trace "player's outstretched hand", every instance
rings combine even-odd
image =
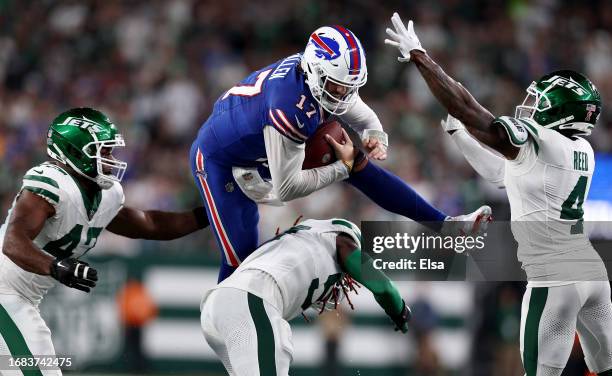
[[[66,258],[64,259],[55,259],[52,264],[51,269],[51,276],[66,286],[86,292],[90,292],[90,289],[96,286],[96,282],[98,279],[97,272],[94,268],[90,267],[88,263],[72,258]]]
[[[411,57],[411,51],[417,50],[423,52],[425,52],[414,30],[413,21],[409,20],[407,27],[404,24],[398,13],[395,11],[391,19],[394,29],[389,28],[385,29],[390,39],[385,39],[385,43],[398,49],[401,55],[397,60],[401,62],[409,62]]]
[[[352,142],[344,129],[342,129],[343,139],[342,143],[337,142],[336,140],[329,135],[326,134],[325,137],[326,141],[331,145],[334,150],[337,159],[342,161],[346,165],[350,172],[353,166],[355,155],[355,149]]]
[[[406,304],[403,300],[403,306],[402,310],[399,314],[393,315],[388,315],[396,325],[395,330],[404,333],[408,332],[408,323],[412,316],[410,308]]]

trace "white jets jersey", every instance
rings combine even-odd
[[[73,177],[57,165],[46,162],[31,169],[25,174],[20,192],[27,190],[43,198],[55,208],[55,215],[47,219],[41,231],[34,240],[34,244],[47,253],[55,257],[80,257],[94,247],[101,232],[116,215],[123,205],[124,197],[121,185],[117,182],[109,190],[101,190],[92,203],[83,193]],[[23,270],[3,254],[0,254],[0,294],[19,294],[37,305],[48,290],[58,282],[53,277],[40,275]],[[4,224],[0,228],[0,246],[2,245],[12,209],[10,209]]]
[[[519,155],[513,160],[506,160],[504,181],[511,209],[512,231],[518,245],[518,258],[522,263],[531,284],[549,286],[584,280],[607,280],[607,274],[601,259],[592,246],[583,225],[583,212],[582,205],[588,194],[595,165],[593,149],[585,139],[579,137],[569,138],[554,130],[542,127],[530,119],[518,119],[504,116],[495,120],[507,130],[514,145],[520,147]]]
[[[337,259],[336,238],[339,233],[345,233],[354,239],[359,248],[361,244],[361,234],[359,228],[350,222],[342,219],[316,220],[311,219],[304,221],[262,245],[244,260],[232,275],[219,284],[216,288],[230,287],[240,289],[255,294],[278,308],[286,320],[296,317],[313,304],[320,303],[322,298],[328,294],[333,285],[342,279],[342,272]],[[252,280],[253,271],[263,272],[272,283],[265,283],[267,278]]]

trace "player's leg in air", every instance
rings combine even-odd
[[[444,221],[448,216],[437,209],[425,200],[407,184],[398,177],[390,172],[376,165],[370,161],[367,161],[363,169],[352,173],[347,182],[359,190],[367,196],[374,202],[381,207],[391,212],[401,215],[419,222],[429,222],[435,231],[440,230]]]
[[[259,219],[257,204],[246,196],[236,185],[231,168],[211,159],[205,159],[196,141],[193,145],[190,154],[190,162],[193,175],[206,207],[207,215],[222,256],[222,261],[219,273],[219,281],[223,280],[233,272],[238,266],[258,245],[258,235],[257,226]]]

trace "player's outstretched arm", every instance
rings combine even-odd
[[[377,302],[381,306],[396,325],[396,329],[406,333],[408,329],[408,322],[411,317],[411,313],[392,281],[382,272],[374,267],[372,259],[366,255],[362,255],[361,251],[353,239],[347,235],[339,234],[336,238],[336,244],[339,262],[342,269],[362,285],[372,292]],[[364,278],[365,273],[369,278]]]
[[[41,251],[33,242],[42,229],[47,219],[55,215],[55,208],[44,199],[24,189],[19,196],[12,210],[9,222],[7,227],[3,245],[2,252],[17,265],[26,271],[42,275],[50,275],[52,263],[55,259],[51,256]]]
[[[136,209],[128,207],[123,207],[107,227],[108,230],[118,235],[136,239],[165,240],[170,240],[182,237],[204,228],[208,226],[209,224],[204,207],[199,207],[187,212],[168,212],[152,210],[146,211]]]
[[[446,74],[442,68],[427,55],[414,31],[412,20],[408,24],[408,28],[405,27],[399,15],[395,12],[391,20],[395,30],[388,28],[387,33],[391,39],[386,39],[385,43],[398,48],[402,56],[399,60],[405,62],[410,61],[414,62],[433,94],[452,116],[460,120],[477,139],[510,159],[514,159],[518,153],[518,148],[512,145],[505,131],[500,127],[491,126],[495,117],[485,108],[477,102],[465,87]]]

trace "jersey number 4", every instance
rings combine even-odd
[[[80,244],[83,227],[81,224],[76,224],[66,235],[59,239],[50,242],[43,247],[43,250],[60,259],[66,258],[72,256],[73,250]],[[88,248],[84,253],[95,246],[98,237],[103,229],[98,227],[90,227],[87,232],[87,238],[85,244]]]
[[[575,186],[567,198],[563,203],[560,218],[562,219],[575,220],[579,221],[571,227],[570,234],[579,234],[583,233],[583,217],[584,211],[582,207],[584,200],[588,183],[588,177],[584,176],[580,176]]]

